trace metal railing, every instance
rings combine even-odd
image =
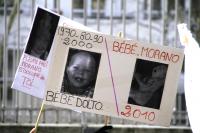
[[[48,1],[46,0],[42,2],[38,3],[34,0],[29,1],[25,0],[17,0],[8,8],[7,0],[4,0],[4,5],[1,9],[2,15],[0,16],[2,19],[0,20],[2,36],[0,41],[1,52],[0,54],[2,66],[0,86],[0,123],[35,123],[39,109],[41,104],[41,100],[11,89],[10,87],[23,49],[22,48],[25,44],[24,38],[26,38],[30,27],[36,5],[37,4],[49,8],[56,12],[61,13],[65,16],[106,34],[117,35],[118,32],[122,31],[125,37],[141,41],[163,45],[169,44],[177,48],[180,44],[178,40],[178,36],[176,26],[178,22],[186,22],[190,26],[191,7],[190,6],[185,19],[179,17],[180,13],[185,13],[185,8],[181,11],[179,8],[179,0],[174,0],[174,7],[173,9],[168,9],[169,1],[161,0],[159,4],[155,5],[155,0],[102,0],[84,0],[83,3],[82,8],[74,8],[74,4],[83,0],[81,0],[72,0],[66,1],[62,0]],[[83,125],[90,123],[99,124],[103,123],[104,119],[102,116],[93,114],[76,112],[64,109],[56,108],[47,106],[45,109],[42,119],[42,123],[79,123]],[[171,124],[174,125],[178,125],[189,126],[189,122],[185,105],[184,92],[179,94],[178,92]],[[139,124],[134,122],[115,118],[111,118],[111,123],[116,124]],[[104,8],[100,10],[100,4],[104,4]],[[182,83],[179,89],[184,89]],[[189,6],[191,5],[191,0],[188,0]],[[25,21],[28,21],[30,25],[26,25]],[[155,6],[159,6],[159,9],[154,9]],[[14,17],[13,21],[11,17],[14,13]],[[94,9],[96,14],[92,14]],[[24,30],[28,28],[28,31]],[[93,8],[95,4],[95,8]]]

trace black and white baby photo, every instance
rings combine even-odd
[[[83,50],[73,49],[75,48],[69,48],[69,52],[67,62],[65,68],[63,82],[61,90],[61,92],[66,93],[73,95],[92,98],[94,93],[95,85],[97,77],[98,70],[100,62],[101,54],[99,53],[91,52]]]
[[[137,59],[136,61],[135,68],[133,75],[130,91],[128,100],[128,104],[138,105],[140,106],[152,108],[157,109],[161,108],[160,107],[161,101],[164,87],[168,65],[166,64],[161,63],[157,62],[149,61],[141,59]]]
[[[38,8],[34,21],[32,29],[30,35],[25,52],[26,53],[33,56],[43,60],[46,60],[50,51],[54,37],[58,23],[59,19],[59,16],[44,10],[40,8]]]

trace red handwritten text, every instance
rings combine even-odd
[[[137,44],[137,43],[130,44],[125,42],[126,41],[121,42],[115,41],[113,43],[113,51],[127,54],[136,54],[136,48],[138,47]]]
[[[148,48],[142,47],[141,54],[141,56],[144,56],[150,58],[159,59],[164,61],[168,61],[171,62],[176,63],[178,62],[180,57],[179,56],[179,55],[171,53],[165,52],[167,51],[162,51],[158,49]]]
[[[32,70],[37,72],[41,72],[41,67],[40,67],[36,65],[30,64],[26,62],[22,61],[21,66],[30,70]]]
[[[125,111],[120,113],[122,114],[121,115],[125,116],[126,117],[131,117],[141,119],[149,120],[150,121],[154,121],[155,117],[155,113],[153,112],[149,112],[147,111],[143,112],[139,109],[135,109],[131,108],[131,106],[130,105],[126,105],[125,107]]]
[[[31,79],[25,76],[22,76],[24,80],[23,81],[23,85],[26,86],[32,86],[33,80],[34,79]]]
[[[39,64],[39,66],[43,67],[47,67],[48,63],[49,62],[45,61],[40,60],[38,64]]]
[[[38,64],[38,59],[25,54],[24,53],[23,61],[30,63],[37,64]]]
[[[40,77],[40,74],[36,72],[33,72],[22,67],[19,67],[19,72],[25,73],[25,74],[33,76]]]

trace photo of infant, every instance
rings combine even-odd
[[[165,81],[166,76],[168,67],[168,65],[163,63],[155,62],[139,59],[137,59],[136,62],[135,68],[131,85],[131,87],[128,100],[128,104],[138,105],[141,106],[157,109],[159,110],[162,97]]]
[[[100,62],[101,54],[87,51],[70,48],[69,51],[67,62],[65,68],[61,92],[66,93],[70,93],[68,94],[84,97],[94,98],[93,97],[95,86],[98,70]]]
[[[53,41],[56,30],[58,24],[59,18],[60,17],[52,13],[46,11],[40,8],[38,8],[33,25],[30,35],[25,52],[26,53],[33,56],[43,60],[46,60],[50,51]]]

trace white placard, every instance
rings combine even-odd
[[[169,126],[171,119],[172,110],[174,106],[175,98],[177,90],[178,81],[184,55],[183,50],[169,47],[142,43],[132,40],[127,40],[97,33],[75,29],[66,26],[64,27],[58,27],[55,37],[55,46],[52,52],[53,56],[46,87],[45,104],[66,108],[105,115],[113,116],[156,125]]]
[[[37,7],[34,18],[30,34],[28,38],[27,44],[22,54],[19,65],[16,72],[12,87],[13,88],[36,97],[44,99],[44,90],[46,81],[48,74],[49,62],[50,64],[52,54],[52,50],[51,50],[54,45],[53,41],[56,30],[56,29],[58,25],[63,26],[77,27],[81,29],[89,30],[90,31],[95,31],[86,27],[81,24],[78,23],[59,15],[54,13],[47,9],[39,7]]]
[[[185,45],[185,80],[184,84],[186,101],[187,109],[190,122],[193,133],[199,133],[200,129],[199,123],[199,119],[198,115],[200,111],[199,100],[200,102],[200,96],[199,98],[200,90],[199,86],[200,64],[199,58],[200,56],[200,50],[199,45],[196,41],[192,36],[191,32],[187,29],[186,24],[179,24],[178,27],[179,34],[181,43],[184,47]]]

